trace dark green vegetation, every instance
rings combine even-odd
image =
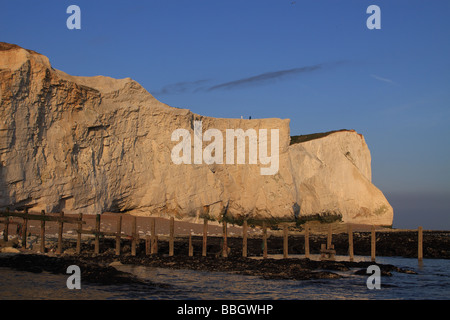
[[[291,137],[290,145],[300,143],[306,142],[312,140],[321,138],[337,132],[351,131],[352,130],[342,129],[341,130],[337,130],[321,133],[317,133],[304,135],[292,136]]]
[[[299,226],[312,221],[317,221],[321,223],[325,223],[342,222],[342,214],[338,213],[324,212],[324,213],[312,215],[304,216],[300,216],[296,221],[296,225]]]

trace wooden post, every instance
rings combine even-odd
[[[26,208],[25,211],[25,215],[23,219],[22,237],[22,247],[26,249],[27,237],[27,227],[28,221],[27,216],[28,212],[28,208]]]
[[[288,227],[286,224],[283,228],[283,234],[284,238],[283,245],[283,256],[285,259],[288,258]]]
[[[332,239],[332,227],[331,223],[328,227],[328,231],[327,244],[327,249],[331,249]]]
[[[305,258],[309,259],[310,257],[309,239],[309,226],[306,222],[305,227]]]
[[[189,237],[189,241],[188,245],[189,249],[189,257],[192,257],[193,255],[192,237],[192,233],[190,230]]]
[[[8,241],[9,229],[9,220],[10,218],[8,214],[7,216],[6,214],[5,220],[5,224],[4,235],[3,233],[4,237],[4,241],[6,242]],[[7,207],[6,212],[7,214],[9,213],[9,209]]]
[[[155,254],[157,253],[156,232],[155,218],[152,218],[151,221],[151,254]]]
[[[99,240],[100,232],[101,218],[100,214],[97,214],[96,217],[95,235],[95,243],[94,252],[95,254],[99,254],[99,246],[100,248]]]
[[[40,251],[41,253],[45,253],[45,217],[45,211],[43,210],[42,209],[41,214],[43,218],[41,221],[40,238],[41,238],[40,247]]]
[[[174,217],[171,217],[170,222],[170,231],[169,248],[169,256],[173,256],[174,254],[174,229],[175,231],[174,224]]]
[[[422,226],[419,226],[418,231],[418,260],[421,261],[423,260],[423,230]]]
[[[6,216],[4,222],[5,226],[3,234],[3,239],[5,242],[8,241],[8,237],[9,225],[9,216]]]
[[[146,255],[150,255],[151,251],[151,239],[150,235],[146,235],[145,241],[145,245]]]
[[[264,259],[267,258],[267,229],[266,222],[263,222],[263,257]]]
[[[322,243],[321,246],[320,255],[321,253],[320,260],[325,260],[326,258],[326,244]]]
[[[132,218],[132,237],[131,250],[131,254],[132,256],[136,256],[136,252],[137,234],[137,218],[138,217],[134,216]]]
[[[228,257],[228,253],[227,236],[227,222],[225,221],[223,221],[223,243],[222,256],[224,257]]]
[[[79,213],[78,222],[78,226],[77,243],[76,250],[77,254],[80,254],[81,252],[81,243],[82,229],[82,225],[83,213]]]
[[[376,226],[372,225],[371,230],[371,261],[374,262],[375,262],[376,258],[376,240],[375,227]]]
[[[247,245],[248,227],[247,220],[244,220],[243,225],[243,249],[242,253],[243,257],[247,257],[248,251]]]
[[[353,239],[353,235],[352,226],[350,223],[348,226],[348,243],[349,247],[348,249],[349,259],[351,262],[354,261],[354,256]]]
[[[118,218],[117,224],[116,235],[116,244],[115,253],[116,255],[120,255],[121,247],[120,249],[121,243],[121,238],[122,220],[122,216],[121,214]]]
[[[57,254],[62,254],[62,250],[63,232],[64,221],[63,223],[64,216],[64,213],[63,210],[60,214],[59,225],[58,239]]]
[[[202,252],[202,256],[205,257],[206,257],[207,253],[207,241],[208,225],[208,221],[205,217],[204,219],[203,228],[203,235]]]

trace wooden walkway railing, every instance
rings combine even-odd
[[[5,225],[3,235],[4,241],[8,241],[9,231],[10,224],[19,224],[10,220],[10,216],[23,219],[21,234],[23,248],[27,248],[27,231],[28,221],[33,220],[41,221],[40,232],[40,251],[45,253],[45,232],[46,222],[54,222],[58,223],[58,236],[56,253],[60,255],[63,251],[63,230],[64,224],[77,224],[77,236],[76,253],[80,254],[82,250],[81,245],[83,234],[94,236],[94,254],[100,254],[100,237],[111,237],[115,238],[115,255],[121,255],[121,238],[131,239],[131,255],[136,256],[136,247],[141,240],[145,240],[145,251],[147,255],[158,253],[158,237],[156,231],[156,225],[155,218],[151,218],[150,235],[141,238],[137,232],[137,217],[132,215],[131,224],[131,235],[123,234],[122,215],[117,216],[116,232],[104,231],[101,230],[101,219],[102,215],[96,214],[95,228],[91,230],[83,229],[86,224],[81,213],[76,217],[66,217],[63,212],[55,214],[47,214],[42,210],[41,213],[31,213],[26,210],[22,212],[5,210],[0,212],[0,217],[5,217],[0,223]],[[327,243],[322,245],[321,252],[322,259],[334,259],[335,251],[332,242],[332,236],[333,234],[331,224],[328,230]],[[228,234],[227,221],[222,221],[222,238],[223,236],[221,255],[226,258],[229,252],[228,245]],[[242,228],[242,256],[247,258],[248,252],[247,242],[248,240],[248,228],[247,221],[244,221]],[[175,222],[173,217],[170,218],[169,245],[169,256],[173,256],[174,252]],[[282,224],[283,236],[283,257],[288,259],[289,255],[288,248],[289,230],[287,224]],[[309,243],[311,230],[307,223],[304,227],[305,241],[304,239],[305,258],[310,258],[310,248]],[[352,226],[348,224],[348,253],[350,262],[354,260],[353,241],[353,233]],[[202,256],[207,256],[208,219],[204,219],[203,228]],[[267,258],[268,253],[267,236],[267,224],[263,221],[262,226],[263,258]],[[372,225],[371,234],[371,260],[375,262],[376,256],[376,236],[375,227]],[[418,227],[418,258],[420,262],[423,258],[423,232],[422,227]],[[190,233],[188,237],[188,255],[193,256],[192,234]]]
[[[42,210],[40,214],[36,213],[28,213],[28,209],[23,212],[11,212],[8,210],[5,211],[0,211],[0,216],[6,218],[2,222],[6,225],[3,234],[4,240],[8,242],[9,228],[10,221],[9,217],[15,217],[22,218],[23,220],[22,228],[21,232],[22,238],[22,247],[26,248],[27,243],[28,223],[29,220],[36,220],[41,221],[41,225],[40,238],[45,240],[45,223],[51,221],[58,222],[59,226],[58,233],[58,240],[57,253],[62,254],[63,228],[64,223],[76,224],[81,225],[86,223],[81,219],[77,219],[69,217],[65,217],[63,212],[56,215],[48,215]],[[41,252],[45,252],[45,241],[41,241],[40,248]]]

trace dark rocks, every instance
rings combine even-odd
[[[216,254],[221,250],[221,237],[208,237],[208,257],[201,256],[202,237],[193,237],[194,256],[189,257],[186,239],[175,239],[175,256],[167,257],[168,247],[168,241],[158,241],[159,254],[147,256],[143,239],[137,247],[136,256],[130,256],[131,249],[128,240],[122,240],[122,249],[120,257],[114,255],[115,239],[103,238],[100,242],[100,254],[93,255],[94,246],[87,243],[82,243],[82,255],[63,255],[59,257],[33,254],[0,254],[0,267],[8,267],[36,273],[43,272],[50,272],[58,274],[66,274],[67,267],[73,264],[79,266],[82,272],[82,280],[102,284],[116,284],[125,283],[144,284],[141,280],[131,275],[118,270],[108,265],[114,261],[126,264],[175,269],[184,269],[215,272],[225,272],[237,274],[257,276],[263,279],[286,279],[301,280],[324,279],[337,279],[347,275],[355,274],[367,276],[366,269],[374,262],[326,261],[318,261],[307,259],[290,258],[286,259],[254,259],[262,254],[262,239],[252,238],[248,240],[248,253],[254,258],[244,258],[241,253],[242,239],[229,237],[228,245],[231,249],[228,259]],[[414,241],[414,232],[392,232],[377,232],[377,255],[413,255],[413,251],[417,249],[417,241]],[[425,257],[429,256],[440,257],[449,255],[449,232],[424,232],[424,249]],[[370,254],[370,235],[362,232],[355,232],[355,254]],[[302,254],[304,240],[303,236],[289,236],[289,254]],[[339,254],[346,254],[347,242],[347,234],[334,234],[333,243]],[[395,266],[376,264],[380,267],[382,276],[392,276],[395,272],[413,274],[412,270],[402,269]],[[282,253],[282,239],[270,237],[268,243],[269,254]],[[317,253],[321,243],[327,242],[325,236],[315,235],[310,238],[311,253]],[[64,240],[63,247],[66,252],[72,252],[76,245],[74,241]],[[145,282],[144,285],[156,286],[160,284]]]
[[[13,255],[0,255],[0,267],[6,267],[21,271],[33,272],[34,273],[49,272],[55,274],[67,274],[67,268],[71,265],[76,265],[80,267],[81,273],[81,279],[86,282],[106,285],[119,284],[134,284],[150,286],[166,286],[141,280],[127,273],[119,271],[113,267],[105,266],[85,258],[81,257],[69,256],[53,257],[45,255],[35,254],[15,254]]]
[[[118,257],[109,253],[104,253],[97,255],[82,254],[81,255],[53,257],[45,255],[31,254],[0,255],[0,267],[7,267],[36,273],[45,271],[57,274],[66,274],[68,265],[76,265],[80,267],[82,280],[87,282],[107,285],[116,284],[132,284],[156,287],[165,287],[163,285],[141,280],[128,273],[122,272],[109,265],[113,263],[175,269],[184,269],[215,272],[226,272],[236,274],[257,276],[263,279],[282,280],[338,279],[344,276],[332,271],[350,271],[357,268],[356,275],[367,275],[366,270],[369,265],[374,264],[369,262],[323,261],[315,261],[307,259],[254,259],[234,256],[227,258],[218,257],[184,256],[174,256],[170,257],[161,255],[141,256],[133,256],[125,254]],[[415,273],[414,271],[402,269],[394,266],[377,264],[381,268],[381,276],[392,276],[392,272]]]

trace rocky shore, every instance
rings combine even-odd
[[[175,269],[184,269],[214,272],[226,272],[235,274],[257,276],[263,279],[282,279],[301,280],[324,279],[338,279],[342,277],[337,271],[350,271],[351,273],[365,275],[368,266],[375,263],[369,262],[327,261],[315,261],[308,259],[299,259],[295,258],[285,259],[257,259],[234,256],[228,258],[216,257],[206,257],[196,256],[192,257],[180,256],[174,256],[170,257],[161,255],[145,256],[132,256],[127,254],[117,257],[109,253],[92,256],[87,254],[79,255],[63,255],[58,257],[41,254],[23,253],[25,254],[0,254],[0,266],[33,273],[48,272],[56,274],[65,274],[69,265],[79,265],[81,272],[81,279],[86,282],[107,285],[127,284],[156,287],[167,287],[167,285],[139,279],[132,275],[118,270],[113,267],[122,264]],[[409,273],[416,273],[413,271],[386,264],[378,264],[382,276],[393,276],[392,272]]]
[[[297,280],[320,279],[337,279],[342,277],[342,273],[359,274],[366,275],[366,269],[373,262],[349,262],[345,257],[348,253],[348,234],[342,231],[344,227],[335,225],[336,231],[331,238],[337,254],[344,257],[335,261],[319,261],[301,258],[297,255],[304,255],[305,233],[292,231],[289,237],[289,259],[273,259],[274,255],[283,255],[283,239],[277,230],[270,230],[267,243],[269,259],[262,259],[263,247],[262,237],[255,228],[248,239],[248,258],[242,257],[242,237],[232,235],[226,240],[229,248],[228,258],[223,258],[221,254],[223,239],[217,234],[208,236],[207,257],[202,257],[203,238],[200,234],[201,224],[179,223],[179,232],[192,231],[193,257],[189,256],[188,240],[185,234],[179,234],[174,240],[174,256],[168,256],[169,243],[165,233],[165,226],[161,219],[158,246],[158,255],[147,255],[143,237],[136,247],[136,256],[131,256],[131,239],[121,238],[121,256],[115,256],[115,239],[111,237],[100,238],[100,254],[94,254],[94,237],[83,238],[81,254],[76,254],[76,235],[69,230],[64,234],[63,255],[55,256],[56,238],[48,237],[46,241],[46,254],[38,253],[38,239],[33,235],[29,237],[27,249],[21,248],[19,239],[15,238],[7,243],[0,240],[0,252],[15,252],[20,254],[0,254],[0,266],[31,272],[47,272],[65,274],[68,266],[74,264],[80,266],[83,281],[108,285],[123,283],[155,287],[162,287],[166,285],[143,281],[112,266],[122,264],[177,269],[184,269],[214,272],[226,272],[236,274],[257,276],[263,279],[292,279]],[[417,230],[376,230],[376,256],[393,256],[417,258]],[[423,250],[425,259],[435,258],[450,259],[450,231],[427,231],[423,233]],[[370,256],[370,232],[360,227],[353,232],[354,256]],[[313,256],[319,254],[321,244],[327,243],[327,234],[318,229],[309,235],[310,252]],[[383,276],[390,276],[397,272],[414,273],[409,270],[401,269],[392,265],[379,264]],[[234,230],[238,236],[240,231],[236,225],[229,230]]]
[[[261,252],[261,239],[252,238],[248,240],[249,258],[243,258],[241,252],[241,238],[229,238],[228,243],[230,250],[228,259],[220,256],[222,238],[218,237],[208,237],[208,254],[205,258],[201,256],[202,237],[193,237],[194,256],[188,256],[188,249],[186,239],[178,238],[175,242],[175,256],[167,256],[168,244],[165,240],[159,242],[159,253],[155,255],[145,255],[145,244],[142,240],[136,251],[136,256],[132,256],[129,251],[130,247],[127,240],[122,240],[122,255],[116,256],[114,252],[114,239],[105,238],[100,241],[100,254],[95,255],[90,242],[83,243],[81,254],[74,254],[75,242],[70,240],[65,240],[64,245],[65,253],[58,257],[50,250],[46,255],[18,249],[22,254],[0,254],[0,267],[6,267],[24,271],[39,273],[44,271],[59,274],[66,274],[68,265],[78,265],[81,269],[83,281],[107,285],[120,284],[129,284],[156,287],[163,287],[167,285],[141,280],[130,274],[118,270],[113,266],[122,264],[177,269],[184,269],[213,272],[226,272],[236,274],[257,276],[263,279],[285,279],[300,280],[323,279],[338,279],[342,277],[341,272],[365,275],[367,267],[375,263],[368,261],[359,262],[341,261],[321,261],[292,257],[285,259],[272,259],[269,255],[281,253],[282,249],[282,239],[278,237],[268,237],[269,259],[262,259]],[[379,255],[401,255],[406,256],[415,254],[415,244],[411,234],[399,232],[386,232],[377,238],[377,250]],[[440,243],[440,247],[436,247],[427,254],[442,253],[444,257],[448,257],[448,242],[441,243],[443,239],[448,241],[449,233],[434,233],[436,243]],[[357,233],[355,239],[355,255],[370,252],[370,248],[365,246],[366,241],[370,247],[370,240],[365,239],[370,236],[363,233]],[[291,236],[289,240],[289,254],[302,254],[304,239],[300,236]],[[386,264],[379,264],[383,276],[392,276],[394,272],[405,273],[415,273],[413,271]],[[338,254],[347,254],[344,252],[346,238],[344,234],[337,234],[332,238]],[[317,253],[321,243],[327,240],[325,236],[316,235],[311,237],[310,241],[312,254]],[[392,249],[395,243],[400,244],[397,251]]]

